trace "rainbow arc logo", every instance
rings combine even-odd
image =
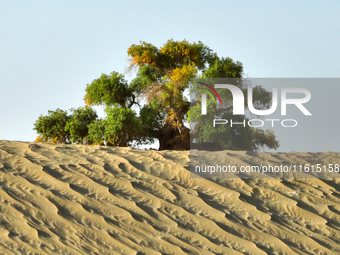
[[[211,86],[207,84],[201,82],[197,82],[197,83],[202,85],[210,89],[217,97],[218,98],[221,105],[222,107],[223,105],[221,99],[219,95],[215,89]],[[215,98],[211,92],[203,87],[197,86],[197,88],[202,90],[208,93],[213,100],[214,100],[215,104],[216,106],[217,104],[217,103],[215,99]]]

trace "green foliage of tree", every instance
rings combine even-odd
[[[206,78],[241,78],[243,73],[243,66],[241,62],[235,62],[230,58],[221,58],[216,57],[213,62],[208,69],[204,72],[203,77]]]
[[[121,106],[130,108],[135,102],[135,96],[132,90],[124,79],[123,75],[113,71],[110,75],[102,74],[100,78],[93,81],[90,85],[88,84],[86,88],[86,94],[84,98],[86,105],[110,105],[117,104]]]
[[[33,128],[39,134],[42,141],[56,143],[65,143],[69,142],[70,135],[69,131],[65,130],[66,125],[70,118],[66,111],[64,111],[58,108],[54,111],[49,110],[47,116],[41,115],[35,123]]]
[[[241,124],[231,126],[229,125],[216,125],[214,128],[211,124],[216,115],[208,115],[206,116],[197,118],[200,122],[195,124],[199,127],[199,135],[196,136],[197,138],[195,146],[200,149],[204,148],[207,149],[212,148],[222,150],[251,150],[256,151],[265,147],[276,149],[278,148],[279,144],[273,132],[269,130],[264,131],[264,130],[258,128],[254,128],[247,125],[244,126]],[[230,111],[216,117],[216,118],[229,120],[232,119],[234,123],[247,123],[249,119],[245,116],[233,115]],[[191,138],[195,138],[194,134]]]
[[[87,106],[83,107],[81,107],[77,109],[71,109],[72,113],[72,115],[68,121],[65,127],[65,131],[68,131],[70,134],[70,139],[72,143],[81,144],[85,143],[89,143],[89,139],[86,139],[88,135],[88,127],[91,123],[97,119],[97,114],[91,107]]]
[[[112,105],[105,108],[106,118],[103,120],[97,120],[92,122],[89,126],[89,133],[88,140],[95,144],[117,146],[130,146],[134,141],[138,143],[145,141],[145,133],[141,134],[142,128],[142,124],[140,120],[136,115],[134,111],[128,108],[122,107],[117,104]]]
[[[151,102],[150,104],[144,105],[142,109],[140,111],[140,116],[139,118],[142,124],[141,133],[142,131],[142,137],[141,142],[147,143],[151,143],[154,142],[154,138],[158,136],[157,135],[156,133],[160,131],[162,129],[164,117],[164,112],[161,111],[158,106],[156,102]]]
[[[89,140],[92,144],[105,145],[105,139],[104,135],[105,131],[105,120],[103,120],[99,119],[101,120],[96,120],[89,124],[88,127],[89,133],[88,138]],[[107,143],[106,145],[108,145]]]
[[[104,136],[105,140],[114,146],[129,146],[134,141],[139,141],[141,137],[139,133],[141,129],[141,121],[137,118],[136,114],[132,109],[119,106],[117,104],[112,107],[107,107],[105,110],[107,117],[105,121],[105,127]]]

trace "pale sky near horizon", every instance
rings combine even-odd
[[[84,105],[83,97],[85,86],[104,73],[108,74],[113,71],[124,73],[129,64],[127,53],[128,47],[141,41],[146,41],[160,47],[170,38],[192,42],[201,41],[212,49],[221,57],[230,57],[234,60],[242,62],[245,76],[253,78],[340,78],[340,49],[340,1],[313,1],[253,1],[249,0],[233,1],[79,1],[31,1],[1,0],[0,5],[0,115],[1,119],[0,140],[34,141],[36,133],[33,129],[33,124],[41,114],[46,115],[48,110],[77,108]],[[332,109],[328,122],[324,120],[326,142],[319,144],[321,139],[313,141],[317,135],[302,130],[292,138],[289,132],[277,132],[281,145],[278,151],[340,151],[339,120],[337,97],[340,93],[340,87],[333,86],[331,91],[312,106],[322,105],[326,109]],[[130,80],[132,76],[125,76]]]

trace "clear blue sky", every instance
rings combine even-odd
[[[0,5],[0,115],[1,119],[0,139],[9,140],[34,141],[36,134],[32,126],[39,116],[57,108],[66,110],[84,105],[83,99],[85,86],[104,73],[115,71],[124,73],[128,64],[127,47],[144,40],[160,47],[170,38],[192,42],[202,41],[221,56],[232,58],[243,63],[245,75],[249,77],[258,77],[287,78],[306,77],[310,78],[321,77],[327,78],[340,76],[340,33],[340,1],[318,1],[314,0],[302,1],[176,1],[48,1],[13,1],[1,0]],[[282,147],[286,150],[309,151],[302,141],[298,147]],[[283,142],[286,138],[283,133],[279,139]],[[339,137],[337,127],[333,136]]]

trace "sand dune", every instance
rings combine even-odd
[[[189,152],[177,151],[150,151],[127,148],[112,148],[96,146],[62,145],[0,141],[0,254],[200,254],[340,254],[340,179],[238,179],[215,179],[191,178],[188,170]],[[292,153],[287,156],[290,160],[297,157],[306,162],[313,160],[340,162],[340,153],[319,153],[312,156],[307,153]],[[244,161],[244,153],[229,153],[228,157],[239,163]],[[259,154],[254,156],[258,162],[265,159]]]

